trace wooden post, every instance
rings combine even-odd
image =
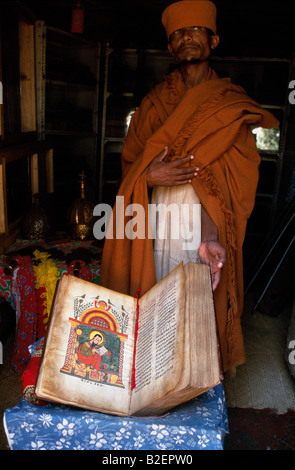
[[[31,24],[24,21],[19,21],[20,55],[20,81],[21,93],[20,97],[21,105],[21,132],[27,132],[36,131],[36,106],[35,83],[35,58],[34,35],[34,25]]]
[[[33,195],[37,193],[39,193],[39,175],[38,170],[38,154],[36,153],[37,154],[32,154],[30,157],[30,163],[31,183],[31,187],[32,201],[33,199]]]
[[[53,153],[53,149],[49,149],[46,153],[46,173],[47,193],[49,193],[49,194],[54,192],[54,168]]]
[[[5,159],[1,157],[0,162],[0,233],[6,233],[8,228],[7,213],[6,189],[6,176]]]
[[[3,84],[2,79],[3,81],[2,72],[2,50],[1,35],[0,37],[0,141],[2,137],[3,138],[4,131],[3,112]]]
[[[36,72],[36,96],[37,118],[37,132],[39,140],[44,140],[45,136],[45,100],[46,86],[45,82],[46,70],[46,29],[45,22],[39,20],[35,22],[35,50]]]

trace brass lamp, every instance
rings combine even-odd
[[[93,215],[94,205],[91,201],[87,200],[85,196],[85,186],[86,176],[83,170],[79,176],[80,178],[80,196],[72,205],[69,209],[68,214],[68,225],[69,233],[72,238],[76,240],[88,240],[93,238],[93,231],[94,219]]]

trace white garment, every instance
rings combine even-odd
[[[201,206],[200,201],[191,184],[172,186],[170,187],[158,186],[153,189],[151,202],[152,212],[152,220],[154,243],[154,254],[157,282],[178,266],[181,261],[185,264],[188,262],[200,262],[198,252],[199,247],[201,240]],[[155,211],[157,215],[155,218]]]

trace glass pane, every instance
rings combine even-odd
[[[252,131],[255,136],[257,147],[260,150],[274,151],[278,151],[279,149],[280,137],[280,129],[279,127],[272,129],[265,129],[258,127],[259,128],[254,128]]]

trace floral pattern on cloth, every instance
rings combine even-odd
[[[13,450],[142,450],[222,450],[224,437],[228,430],[228,420],[223,385],[221,384],[187,403],[176,408],[163,417],[152,418],[118,417],[49,403],[45,406],[35,406],[23,400],[16,406],[4,412],[4,424],[9,446]]]
[[[16,328],[14,349],[12,359],[12,367],[18,374],[22,375],[30,359],[28,347],[37,340],[43,337],[46,331],[50,308],[56,284],[64,273],[75,275],[85,280],[99,284],[100,277],[100,259],[101,249],[97,247],[91,242],[74,241],[55,245],[49,245],[43,240],[36,241],[18,240],[7,250],[6,254],[0,257],[0,264],[4,263],[0,268],[0,299],[8,302],[16,312]],[[83,250],[83,254],[87,253],[87,263],[80,259],[76,259],[67,262],[67,256],[73,255],[74,258],[76,252],[80,254],[79,250]],[[53,259],[53,255],[49,254],[44,250],[63,252],[64,260]],[[13,267],[5,265],[10,256]],[[11,275],[6,273],[8,267],[11,268]]]
[[[40,363],[42,355],[45,342],[45,337],[44,337],[29,348],[31,358],[25,368],[21,378],[22,386],[22,395],[25,400],[36,405],[44,405],[47,403],[43,400],[40,400],[36,395],[35,390],[37,378],[40,366]]]
[[[21,374],[26,366],[30,358],[29,346],[36,341],[37,337],[38,323],[38,306],[35,288],[35,277],[30,257],[24,257],[19,263],[19,267],[14,271],[13,278],[12,291],[15,298],[16,306],[16,328],[13,353],[12,356],[12,366],[17,373]]]
[[[15,301],[15,297],[12,292],[12,283],[13,275],[6,272],[8,267],[7,263],[7,259],[13,255],[14,264],[15,269],[21,263],[24,257],[20,254],[14,255],[16,252],[22,253],[23,250],[32,250],[44,249],[53,250],[57,249],[62,252],[66,256],[81,248],[88,250],[91,258],[91,252],[94,255],[88,264],[88,266],[92,274],[92,282],[99,284],[100,280],[101,262],[100,257],[101,253],[101,249],[96,246],[90,241],[74,241],[52,245],[48,244],[43,240],[25,240],[19,239],[5,252],[5,254],[0,256],[0,300],[5,300],[10,304],[12,308],[16,308]],[[72,263],[67,264],[64,260],[59,260],[54,258],[55,263],[60,273],[60,277],[65,272],[73,273]],[[86,270],[82,260],[80,271],[84,279],[89,275],[88,270]]]

